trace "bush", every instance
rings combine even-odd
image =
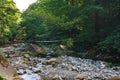
[[[97,46],[97,50],[100,51],[110,53],[115,52],[120,53],[120,28],[116,30],[109,36],[103,41],[99,42]]]
[[[72,48],[73,46],[73,40],[70,38],[66,39],[65,38],[62,42],[62,44],[66,46],[68,48]]]

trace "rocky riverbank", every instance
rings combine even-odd
[[[13,51],[12,55],[10,51],[9,56],[7,55],[7,58],[10,62],[12,66],[16,69],[18,74],[25,80],[84,80],[82,79],[87,80],[120,80],[120,71],[120,67],[115,66],[111,67],[105,62],[101,61],[96,61],[89,59],[83,59],[79,57],[73,57],[65,55],[64,56],[54,57],[48,57],[50,56],[45,57],[35,56],[31,56],[27,54],[28,55],[24,54],[23,56],[23,52],[20,51],[24,49],[22,48],[14,47],[14,53]],[[112,79],[108,79],[112,77],[114,78]],[[8,54],[7,51],[5,54]],[[119,78],[119,79],[115,79],[115,78]]]
[[[83,74],[88,77],[84,77],[88,80],[88,79],[91,80],[105,80],[111,77],[116,76],[120,76],[120,67],[109,67],[106,62],[99,61],[95,61],[88,59],[83,59],[74,57],[66,56],[62,56],[57,58],[53,58],[56,60],[51,61],[51,63],[49,64],[47,64],[48,59],[47,58],[33,57],[29,57],[29,60],[25,58],[22,56],[20,57],[15,57],[9,58],[9,60],[14,67],[16,68],[18,73],[21,77],[26,78],[25,80],[42,80],[41,77],[41,76],[45,78],[47,78],[47,80],[53,79],[57,80],[61,80],[58,78],[60,78],[67,80],[74,80],[74,78],[78,75]],[[57,64],[56,59],[62,61],[60,62],[62,63],[58,63]]]

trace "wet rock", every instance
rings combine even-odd
[[[82,74],[80,74],[75,77],[75,80],[83,80],[88,78],[88,75],[84,73]]]

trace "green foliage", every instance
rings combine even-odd
[[[79,51],[89,50],[98,44],[98,45],[102,47],[98,47],[102,50],[104,47],[103,47],[104,45],[106,49],[115,49],[119,47],[118,42],[118,37],[117,35],[111,36],[109,36],[112,31],[116,29],[119,24],[120,8],[118,7],[120,4],[119,0],[114,1],[112,0],[67,0],[37,0],[37,2],[33,4],[22,14],[23,20],[21,24],[21,26],[24,26],[25,28],[26,36],[26,40],[33,40],[31,41],[38,40],[60,40],[63,42],[60,44],[63,44],[69,48],[72,49]],[[114,46],[112,45],[113,43],[114,45]],[[99,41],[104,41],[102,42]]]
[[[23,26],[26,26],[27,38],[27,39],[38,40],[53,40],[58,39],[63,40],[63,44],[64,43],[69,47],[71,47],[73,44],[73,37],[74,37],[82,30],[83,24],[84,23],[82,19],[81,13],[77,12],[82,5],[83,5],[83,1],[82,0],[80,1],[75,0],[75,2],[73,5],[71,1],[63,0],[52,0],[54,1],[48,0],[43,0],[39,1],[39,0],[28,8],[23,14],[24,19],[22,23]],[[62,4],[59,4],[60,3]],[[35,17],[32,17],[33,16]]]
[[[112,52],[116,52],[120,53],[120,28],[116,30],[112,33],[112,34],[105,39],[105,40],[98,43],[98,50],[105,52],[111,53]]]
[[[64,39],[62,42],[63,45],[66,45],[67,48],[71,48],[73,45],[73,41],[70,37],[69,39]]]
[[[14,2],[12,1],[14,0],[0,0],[0,42],[1,44],[5,43],[9,41],[13,41],[13,40],[18,38],[16,38],[18,33],[18,35],[19,35],[21,28],[20,30],[19,24],[21,20],[20,15],[21,17],[21,15]]]
[[[2,76],[0,74],[0,80],[4,80]]]

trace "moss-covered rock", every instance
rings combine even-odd
[[[43,56],[47,55],[47,53],[45,49],[34,44],[30,44],[30,45],[26,47],[25,51],[28,51],[32,53],[31,55],[34,56],[39,56],[37,55]]]

